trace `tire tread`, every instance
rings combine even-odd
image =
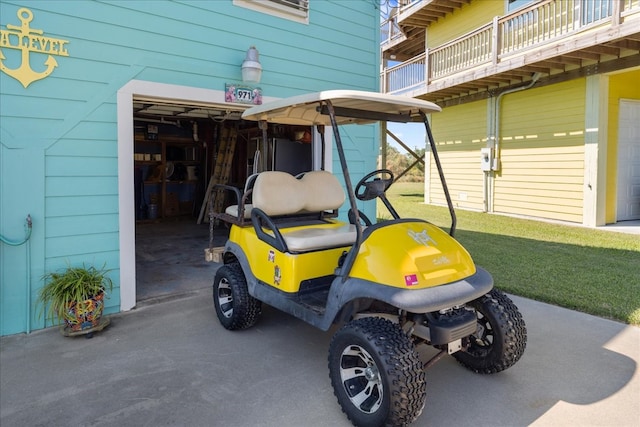
[[[329,359],[329,369],[334,393],[343,411],[354,425],[367,425],[404,426],[410,424],[420,415],[425,404],[426,390],[425,372],[414,345],[407,335],[395,324],[388,320],[374,317],[368,317],[349,322],[333,336],[330,346]],[[333,367],[344,347],[340,342],[346,338],[356,337],[366,341],[375,355],[380,361],[379,369],[384,371],[384,376],[387,380],[384,387],[390,398],[388,412],[385,418],[372,423],[374,416],[363,422],[361,412],[340,394],[342,386],[340,379],[339,369]],[[379,412],[384,411],[388,408],[380,408]]]

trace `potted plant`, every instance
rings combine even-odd
[[[61,324],[64,320],[65,330],[76,332],[94,328],[100,324],[104,303],[105,292],[111,292],[113,285],[112,280],[107,275],[110,270],[105,269],[106,264],[100,269],[91,266],[87,267],[83,263],[82,267],[75,267],[69,266],[62,270],[45,274],[43,278],[45,285],[39,292],[39,300],[46,312],[46,317],[53,322],[55,316]]]

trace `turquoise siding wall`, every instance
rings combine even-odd
[[[240,66],[249,45],[257,45],[264,71],[261,85],[265,96],[284,97],[311,91],[342,88],[378,91],[378,40],[379,12],[370,0],[339,1],[311,0],[308,26],[235,6],[231,0],[207,1],[1,1],[0,6],[0,26],[21,24],[15,14],[22,6],[34,12],[30,28],[43,30],[45,36],[67,40],[68,57],[56,56],[58,66],[50,76],[25,88],[16,80],[0,72],[0,234],[15,241],[23,237],[26,214],[33,217],[33,235],[27,244],[15,247],[0,243],[0,334],[5,335],[45,327],[34,306],[43,273],[72,263],[107,264],[116,287],[107,304],[106,313],[119,311],[118,181],[116,92],[132,79],[220,90],[224,90],[224,82],[240,80]],[[353,181],[375,168],[378,142],[377,128],[372,126],[349,130],[345,142],[348,158],[354,160]],[[7,68],[16,68],[20,63],[19,50],[2,48]],[[34,71],[43,71],[47,55],[33,52],[29,57]],[[370,217],[375,217],[374,203],[363,208]]]

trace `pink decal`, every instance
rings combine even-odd
[[[412,274],[410,275],[406,275],[405,278],[405,282],[406,286],[414,286],[418,284],[418,279],[416,274]]]

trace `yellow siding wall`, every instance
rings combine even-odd
[[[483,210],[483,173],[480,168],[480,148],[486,146],[486,101],[475,102],[447,108],[440,113],[432,114],[432,124],[433,132],[449,189],[454,205],[460,208]],[[430,198],[425,202],[436,204],[446,204],[436,167],[432,158],[430,172]]]
[[[491,22],[495,16],[503,16],[505,12],[505,2],[500,0],[475,0],[450,14],[427,28],[427,47],[434,48],[472,31],[482,26]]]
[[[619,103],[620,99],[640,99],[640,69],[628,72],[612,75],[609,80],[608,118],[607,149],[607,163],[606,210],[605,219],[607,223],[614,223],[616,219],[617,190],[616,186],[617,180],[617,158],[618,154],[617,150],[619,111]]]
[[[501,155],[502,169],[495,180],[494,211],[506,213],[526,215],[582,223],[583,210],[585,95],[586,81],[582,79],[518,92],[504,96],[501,111]]]

